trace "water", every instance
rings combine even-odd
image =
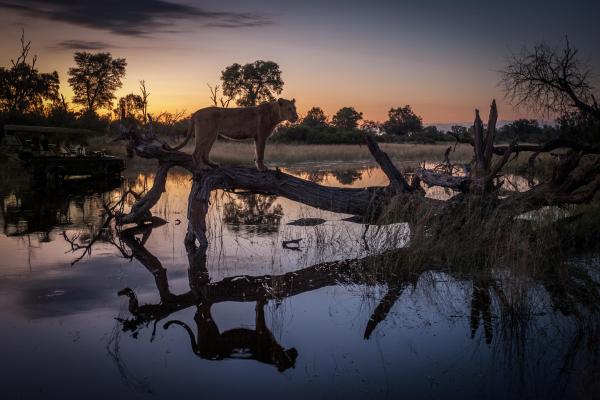
[[[407,244],[408,226],[396,223],[378,230],[342,220],[348,215],[334,214],[275,197],[214,192],[208,219],[210,245],[206,254],[185,248],[187,198],[191,184],[189,174],[171,172],[166,191],[152,213],[169,222],[161,226],[120,230],[106,220],[103,205],[119,199],[125,186],[140,192],[152,184],[153,173],[129,170],[127,181],[93,185],[74,181],[60,190],[34,190],[26,179],[5,180],[1,185],[3,233],[0,237],[0,327],[3,398],[143,398],[209,397],[290,398],[591,398],[599,395],[596,304],[578,295],[586,289],[597,290],[598,263],[590,259],[574,260],[575,277],[547,278],[530,278],[527,282],[504,279],[501,283],[439,270],[426,270],[391,281],[364,277],[351,266],[330,261],[360,258]],[[361,187],[387,184],[381,170],[372,167],[332,168],[295,170],[291,172],[326,185]],[[509,319],[502,312],[503,293],[511,293],[509,285],[526,286],[526,315]],[[319,218],[325,222],[312,226],[287,225],[301,218]],[[579,312],[578,317],[564,305],[558,308],[556,299],[568,299]],[[452,193],[430,191],[429,196],[442,197]],[[298,239],[298,243],[284,247],[281,242]]]

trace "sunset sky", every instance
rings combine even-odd
[[[600,1],[506,1],[500,2],[452,1],[301,1],[293,2],[266,0],[232,1],[137,0],[133,1],[51,0],[0,0],[0,64],[6,66],[18,53],[21,28],[25,29],[26,39],[32,41],[32,52],[38,55],[38,65],[41,72],[59,71],[61,90],[69,100],[72,94],[67,82],[67,69],[71,66],[74,50],[109,51],[116,57],[125,57],[128,63],[125,83],[118,96],[137,90],[139,80],[144,78],[151,93],[150,111],[194,110],[209,105],[209,91],[206,85],[218,83],[221,69],[235,62],[244,63],[260,59],[279,62],[285,84],[282,97],[296,98],[300,113],[318,104],[330,115],[343,106],[353,106],[364,113],[365,119],[384,120],[390,107],[408,104],[428,123],[464,122],[472,119],[475,106],[486,110],[492,98],[500,100],[500,119],[509,120],[521,116],[536,117],[505,103],[498,87],[498,73],[510,53],[541,41],[559,45],[566,34],[596,72],[600,69]]]

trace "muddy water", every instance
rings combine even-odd
[[[408,244],[409,227],[399,223],[377,229],[342,220],[349,216],[329,213],[277,197],[214,192],[207,221],[210,246],[205,255],[193,253],[183,245],[190,176],[176,171],[168,177],[167,190],[152,212],[169,223],[149,229],[118,230],[105,216],[103,205],[119,199],[126,186],[140,192],[152,185],[153,174],[129,171],[127,181],[98,185],[74,181],[59,190],[37,190],[22,181],[2,183],[2,232],[0,239],[0,337],[3,398],[175,398],[179,397],[250,398],[589,398],[598,394],[598,350],[587,337],[598,327],[594,306],[574,304],[583,311],[578,318],[556,306],[555,296],[546,283],[528,282],[525,314],[508,325],[495,284],[438,270],[423,272],[404,283],[360,279],[331,268],[330,261],[359,258]],[[331,186],[361,187],[387,184],[384,174],[375,167],[291,169],[294,174]],[[576,264],[579,283],[584,275],[597,291],[598,263],[587,258]],[[451,192],[430,190],[429,197],[451,197]],[[199,301],[194,291],[202,293],[204,301]],[[515,177],[518,187],[527,184]]]

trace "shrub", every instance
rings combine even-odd
[[[303,125],[298,125],[294,126],[281,128],[275,133],[271,139],[273,142],[284,143],[322,144],[364,144],[364,133],[357,129],[352,129],[348,130],[339,128],[333,126],[315,127],[310,127]]]

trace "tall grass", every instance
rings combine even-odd
[[[481,199],[467,199],[453,208],[440,212],[434,207],[411,207],[405,199],[399,198],[396,202],[392,201],[378,218],[380,223],[402,220],[410,221],[410,234],[409,245],[403,250],[403,264],[424,266],[433,265],[449,269],[460,274],[478,274],[501,270],[533,276],[542,271],[546,271],[553,263],[562,261],[572,246],[563,236],[562,224],[556,220],[556,213],[551,210],[543,210],[525,218],[515,218],[511,215],[506,215]]]

